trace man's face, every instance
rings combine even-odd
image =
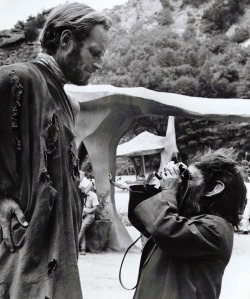
[[[68,53],[64,59],[62,59],[60,64],[63,72],[67,80],[73,84],[78,85],[87,85],[91,76],[96,70],[101,69],[102,63],[102,57],[105,53],[108,42],[108,31],[104,29],[103,25],[96,25],[92,30],[89,36],[81,43],[75,41],[75,46],[73,50],[69,53]]]
[[[140,166],[141,162],[141,158],[139,157],[135,157],[134,160],[136,166]]]
[[[137,183],[140,184],[144,184],[144,177],[138,176],[137,179]]]

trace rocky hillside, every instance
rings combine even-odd
[[[116,6],[113,9],[104,11],[112,18],[114,24],[113,29],[114,32],[122,29],[131,32],[136,32],[138,28],[157,28],[157,26],[167,26],[181,37],[189,28],[198,39],[205,39],[209,35],[216,35],[222,32],[231,38],[236,34],[240,35],[240,42],[246,46],[249,44],[250,12],[250,0],[150,0],[129,0],[124,5]],[[22,22],[18,21],[14,28],[0,31],[0,65],[13,63],[19,61],[26,61],[35,58],[40,49],[37,40],[40,29],[44,23],[48,11],[44,11],[36,16],[28,18],[26,22]],[[219,20],[214,20],[211,16],[214,10],[219,18],[225,19],[224,23]],[[228,21],[226,17],[231,14],[235,16]],[[218,26],[212,26],[210,22],[218,22]],[[217,13],[216,9],[221,12],[221,16]]]
[[[28,61],[35,58],[40,50],[40,46],[38,40],[39,33],[41,29],[44,24],[49,11],[45,11],[41,13],[34,17],[29,17],[25,22],[17,21],[16,25],[13,28],[0,31],[0,65],[6,65],[22,61]]]
[[[229,36],[231,36],[235,34],[239,28],[250,28],[250,1],[246,0],[167,0],[130,0],[125,4],[120,6],[116,6],[111,10],[105,10],[106,13],[111,16],[115,23],[115,26],[121,28],[128,30],[132,29],[140,24],[145,28],[151,28],[160,25],[169,25],[172,31],[179,34],[181,36],[189,26],[194,27],[197,38],[206,38],[207,35],[204,31],[206,25],[204,19],[204,13],[210,9],[217,2],[219,2],[230,5],[234,2],[244,3],[244,8],[242,4],[241,4],[244,11],[237,19],[235,23],[229,25],[227,29],[224,33]]]

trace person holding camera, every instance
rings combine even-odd
[[[150,237],[143,250],[141,260],[137,287],[134,295],[134,299],[211,299],[219,299],[223,274],[232,254],[234,229],[239,223],[239,211],[243,209],[246,193],[243,176],[235,160],[236,156],[232,149],[226,149],[222,148],[215,151],[210,149],[197,153],[186,168],[170,161],[162,170],[160,183],[161,187],[157,189],[150,185],[146,186],[144,193],[135,188],[131,190],[129,208],[129,218],[132,224],[144,234]]]

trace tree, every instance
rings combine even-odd
[[[38,13],[37,17],[29,16],[25,24],[24,25],[24,31],[25,37],[27,41],[34,41],[38,38],[39,34],[39,28],[40,30],[43,26],[46,20],[43,13],[39,14]]]
[[[178,93],[187,95],[211,98],[250,98],[250,75],[249,51],[222,33],[225,27],[220,27],[219,33],[199,41],[193,33],[195,27],[189,26],[181,38],[167,26],[160,26],[151,29],[140,28],[132,33],[119,29],[121,33],[111,36],[110,48],[105,58],[105,67],[95,83],[106,83],[124,87],[141,86],[158,91]],[[225,144],[233,146],[241,150],[250,152],[249,143],[245,142],[243,146],[238,146],[245,139],[241,134],[243,127],[235,125],[234,137],[234,141],[230,139],[232,131],[227,125],[209,122],[204,124],[197,122],[189,121],[186,128],[187,121],[181,120],[176,123],[176,130],[183,122],[185,130],[188,129],[188,136],[177,130],[178,145],[182,152],[193,152],[198,145],[217,147]],[[150,118],[139,120],[129,133],[129,137],[143,129],[164,136],[166,128],[164,119],[152,116]],[[214,8],[226,6],[230,13],[225,19],[230,19],[234,2],[230,0],[228,4],[216,0]],[[242,13],[242,5],[237,12]],[[221,132],[225,135],[224,139]],[[219,132],[216,127],[220,128]]]
[[[208,33],[217,32],[224,32],[229,29],[229,28],[239,17],[241,15],[244,13],[244,7],[245,1],[243,0],[216,0],[203,14],[203,19],[205,23],[205,29],[204,31]]]

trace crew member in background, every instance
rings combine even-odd
[[[245,184],[247,189],[246,200],[246,204],[242,217],[240,231],[241,229],[242,234],[247,235],[248,233],[249,224],[250,216],[250,187],[249,174],[248,161],[244,160],[240,162],[243,168],[243,172]]]
[[[80,255],[85,255],[86,253],[86,237],[85,235],[87,230],[95,220],[95,214],[98,209],[99,205],[99,202],[96,193],[92,191],[93,187],[93,183],[84,176],[83,175],[79,186],[83,194],[83,210],[82,223],[78,238],[79,242],[79,251]]]

